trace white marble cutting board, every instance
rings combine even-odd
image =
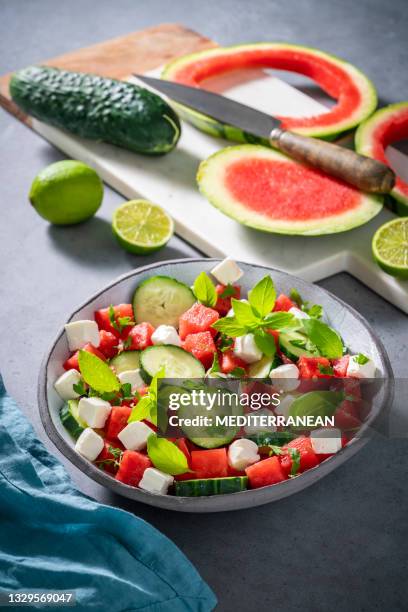
[[[179,144],[173,152],[163,157],[155,158],[140,156],[103,143],[97,143],[78,138],[35,120],[32,125],[35,130],[69,156],[87,162],[97,170],[105,182],[127,198],[145,197],[162,205],[174,218],[177,234],[209,256],[228,255],[241,260],[275,267],[310,281],[316,281],[345,270],[408,314],[408,282],[401,282],[382,272],[371,258],[371,239],[377,227],[395,215],[385,209],[368,224],[349,232],[319,237],[297,237],[267,234],[242,226],[213,207],[200,195],[196,186],[195,176],[200,161],[219,149],[230,144],[206,135],[185,123]],[[277,114],[304,116],[325,111],[325,106],[266,71],[260,71],[242,85],[242,75],[235,75],[225,80],[213,80],[211,88],[240,101]],[[389,155],[398,170],[405,175],[408,171],[408,158],[393,148]]]

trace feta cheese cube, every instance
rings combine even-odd
[[[102,451],[104,446],[104,439],[91,428],[85,428],[82,432],[78,438],[75,445],[75,450],[81,455],[90,461],[94,461]]]
[[[148,439],[151,434],[154,433],[152,429],[142,421],[130,422],[125,428],[120,431],[118,437],[127,450],[134,450],[139,451],[146,448]]]
[[[313,450],[317,454],[335,454],[342,448],[341,431],[336,428],[321,428],[315,430],[310,433],[310,439]]]
[[[258,453],[258,447],[256,443],[247,439],[239,439],[231,443],[228,450],[228,464],[234,469],[241,471],[260,460],[260,456]]]
[[[376,373],[376,368],[375,364],[371,358],[366,363],[362,364],[358,363],[359,358],[358,354],[350,357],[349,362],[347,369],[347,376],[352,377],[364,379],[365,378],[374,378]]]
[[[235,341],[233,351],[236,356],[242,360],[247,363],[254,363],[258,361],[262,358],[263,354],[256,344],[254,334],[249,333],[242,336],[236,338]]]
[[[176,329],[172,326],[168,325],[159,325],[153,333],[151,337],[151,340],[154,345],[164,345],[168,344],[177,346],[181,346],[181,342],[178,334]]]
[[[251,435],[256,434],[261,432],[272,433],[278,429],[276,427],[268,424],[264,425],[262,423],[262,417],[266,417],[273,416],[273,413],[267,408],[263,408],[255,412],[255,418],[256,420],[252,423],[249,424],[244,427],[245,432],[247,435]]]
[[[121,372],[118,376],[119,381],[123,384],[130,384],[132,393],[134,393],[139,388],[145,384],[142,378],[140,373],[140,369],[135,369],[133,370],[128,370]]]
[[[79,397],[79,394],[73,389],[73,385],[77,384],[81,381],[82,377],[78,371],[74,369],[70,369],[62,374],[57,380],[54,384],[55,389],[61,398],[66,401]]]
[[[274,385],[279,388],[279,391],[287,391],[287,392],[295,390],[300,384],[299,375],[299,370],[295,364],[284,364],[272,369],[269,376],[272,380]]]
[[[103,428],[108,417],[111,411],[111,406],[108,402],[97,397],[84,397],[79,400],[78,409],[78,415],[89,427],[96,428]]]
[[[298,319],[308,319],[310,318],[308,314],[300,309],[296,307],[291,307],[288,312],[292,314]]]
[[[275,414],[278,415],[284,416],[285,419],[287,419],[289,415],[290,408],[297,396],[292,394],[286,394],[280,397],[280,401],[279,405],[275,406],[274,409]]]
[[[81,320],[72,322],[65,325],[65,329],[70,350],[73,351],[81,348],[88,343],[91,343],[94,347],[98,347],[100,342],[99,330],[96,322],[91,320]]]
[[[227,258],[218,264],[211,270],[211,274],[215,277],[218,282],[224,285],[232,284],[239,280],[244,274],[235,261],[229,258]]]
[[[141,480],[138,486],[142,489],[151,493],[158,494],[167,494],[169,486],[173,484],[174,480],[173,476],[165,473],[155,468],[147,468],[144,472]]]

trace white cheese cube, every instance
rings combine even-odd
[[[376,373],[376,368],[375,364],[371,358],[366,363],[362,364],[358,363],[359,355],[355,355],[350,357],[348,366],[347,371],[347,376],[350,377],[365,379],[363,378],[374,378]]]
[[[228,317],[232,317],[236,315],[235,314],[233,308],[231,308],[228,312],[226,316]],[[249,303],[250,302],[246,299],[242,299],[238,301],[240,301],[245,303]]]
[[[292,314],[298,319],[308,319],[310,318],[308,314],[300,309],[296,307],[291,307],[288,312]]]
[[[169,344],[171,345],[180,346],[181,342],[178,334],[176,329],[172,326],[168,325],[159,325],[153,333],[151,337],[151,340],[154,345],[165,345]]]
[[[91,428],[85,428],[82,432],[78,438],[75,445],[75,450],[81,455],[90,461],[94,461],[102,451],[104,446],[104,439]]]
[[[66,401],[79,397],[79,394],[73,389],[73,385],[80,383],[82,377],[78,371],[74,369],[70,369],[62,374],[57,380],[54,385],[55,389],[61,398]]]
[[[251,435],[256,434],[262,432],[272,433],[276,431],[277,427],[267,424],[262,425],[262,420],[266,420],[267,417],[273,417],[273,413],[267,408],[263,408],[255,412],[255,421],[249,424],[244,427],[245,432],[247,435]]]
[[[139,388],[145,384],[142,378],[140,373],[140,369],[135,369],[133,370],[128,370],[121,372],[118,376],[119,381],[123,384],[130,384],[132,393],[134,393]]]
[[[289,415],[290,408],[297,396],[292,394],[286,394],[280,397],[280,401],[279,405],[275,406],[274,409],[276,415],[284,416],[285,419],[287,419]]]
[[[295,390],[300,384],[299,375],[299,370],[295,364],[283,364],[272,370],[269,375],[273,382],[274,386],[278,388],[280,392],[281,391],[287,391],[287,392]]]
[[[231,443],[228,450],[228,461],[230,466],[235,469],[241,471],[260,460],[260,456],[258,453],[258,447],[256,443],[247,439],[239,439]]]
[[[218,264],[211,270],[211,274],[215,277],[218,282],[224,285],[232,284],[238,281],[242,277],[244,273],[239,267],[236,262],[229,258],[227,258]]]
[[[91,343],[94,347],[98,347],[100,342],[99,330],[96,322],[91,320],[81,320],[72,322],[65,325],[65,329],[70,350],[73,351],[81,348],[88,343]]]
[[[317,454],[335,454],[342,448],[341,431],[336,428],[321,428],[315,430],[310,433],[310,439],[313,450]]]
[[[130,422],[125,428],[120,431],[118,437],[127,450],[134,450],[139,451],[146,448],[148,439],[151,434],[154,433],[152,429],[142,421]]]
[[[165,473],[155,468],[147,468],[144,472],[141,480],[138,486],[142,489],[151,493],[158,494],[167,494],[169,486],[173,484],[174,480],[173,476]]]
[[[89,427],[96,428],[103,428],[108,417],[111,411],[111,406],[108,402],[97,397],[84,397],[79,400],[78,409],[78,415]]]
[[[263,354],[256,344],[254,334],[249,333],[242,336],[236,338],[235,341],[233,351],[236,356],[242,360],[247,363],[254,363],[258,361],[262,358]]]

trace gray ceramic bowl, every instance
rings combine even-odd
[[[63,371],[62,364],[68,356],[68,346],[62,326],[44,359],[39,376],[38,398],[42,422],[49,437],[60,451],[77,467],[94,480],[119,494],[134,500],[163,508],[187,512],[214,512],[247,508],[271,502],[293,494],[311,485],[342,464],[365,444],[367,437],[356,438],[338,453],[315,468],[309,470],[299,477],[273,486],[226,495],[196,498],[185,498],[155,495],[121,483],[77,454],[72,440],[63,427],[59,418],[61,400],[54,390],[54,382]],[[304,299],[323,305],[329,323],[340,332],[347,346],[354,352],[361,352],[371,355],[376,364],[379,377],[392,380],[392,372],[389,360],[380,341],[360,314],[336,297],[319,287],[282,272],[256,265],[239,263],[245,273],[240,282],[245,291],[269,272],[280,292],[289,292],[291,287],[297,287]],[[159,274],[173,276],[191,285],[196,276],[203,270],[209,272],[219,259],[198,259],[176,260],[155,264],[134,270],[119,278],[94,295],[69,316],[66,322],[92,317],[95,310],[112,303],[130,302],[136,285],[148,277]],[[382,396],[372,419],[377,418],[391,405],[391,385],[383,385]]]

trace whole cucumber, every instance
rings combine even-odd
[[[173,109],[159,96],[141,87],[123,81],[113,80],[90,74],[65,71],[50,67],[32,66],[14,73],[10,82],[10,93],[13,100],[24,112],[48,124],[58,127],[85,138],[104,141],[142,154],[155,155],[163,154],[172,150],[178,141],[181,131],[179,119]]]

